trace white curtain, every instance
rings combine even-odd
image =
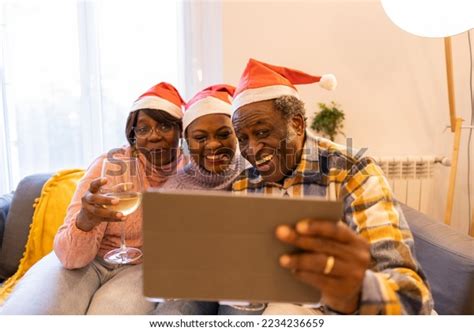
[[[164,81],[172,83],[187,96],[186,90],[193,89],[197,84],[185,84],[187,75],[184,51],[186,43],[200,33],[199,29],[191,32],[183,17],[190,5],[174,1],[0,1],[0,41],[1,45],[0,62],[0,194],[13,190],[21,178],[31,174],[75,167],[85,167],[99,154],[111,148],[126,144],[124,128],[130,105],[140,94],[157,82]],[[187,57],[195,59],[191,49],[186,49]]]

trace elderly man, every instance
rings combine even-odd
[[[233,124],[239,141],[242,155],[254,166],[244,172],[232,186],[235,193],[260,193],[292,197],[315,196],[341,200],[344,204],[344,213],[342,221],[335,223],[323,220],[302,220],[294,226],[282,225],[276,229],[277,238],[300,249],[301,253],[283,255],[280,259],[281,266],[291,271],[296,279],[321,290],[322,296],[320,312],[326,313],[355,314],[430,314],[433,304],[431,294],[424,275],[413,254],[413,238],[402,213],[382,172],[372,159],[367,157],[353,156],[350,150],[325,139],[312,137],[306,132],[305,111],[294,84],[319,83],[323,88],[335,86],[334,76],[312,76],[299,71],[266,64],[250,58],[234,97]],[[268,309],[273,313],[287,314],[309,312],[304,308],[282,306],[276,308],[270,304]]]

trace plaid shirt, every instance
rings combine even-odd
[[[259,193],[290,197],[319,196],[328,199],[341,199],[344,204],[344,212],[343,221],[353,230],[368,240],[371,245],[372,262],[364,277],[359,310],[360,314],[430,314],[434,303],[424,274],[414,256],[413,249],[414,241],[404,216],[382,171],[371,158],[354,156],[351,150],[325,139],[313,137],[307,133],[303,154],[300,162],[292,174],[286,176],[281,184],[264,182],[255,168],[246,169],[233,184],[233,190],[236,194]]]

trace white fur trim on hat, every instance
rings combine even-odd
[[[275,99],[282,96],[287,95],[293,96],[300,99],[298,92],[293,88],[286,85],[273,85],[264,87],[249,89],[245,90],[239,94],[235,97],[232,103],[232,108],[234,112],[239,108],[245,105],[255,102],[268,100]]]
[[[152,109],[161,110],[165,111],[174,117],[179,119],[183,118],[183,113],[182,109],[173,103],[163,98],[155,96],[146,96],[137,100],[132,106],[131,111],[142,109]]]
[[[228,103],[214,97],[209,96],[196,102],[189,107],[185,112],[183,118],[183,133],[189,125],[195,120],[200,117],[211,114],[225,114],[231,116],[232,114],[232,106]]]
[[[320,87],[321,87],[328,90],[333,90],[335,89],[337,85],[337,81],[334,75],[332,74],[326,74],[322,76],[319,82]]]

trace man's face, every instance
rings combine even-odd
[[[232,120],[235,131],[239,142],[241,153],[251,164],[257,168],[262,177],[265,182],[278,182],[296,168],[304,141],[304,130],[305,124],[302,116],[296,115],[289,119],[284,118],[282,113],[276,109],[272,100],[267,100],[249,104],[241,107],[234,113]]]

